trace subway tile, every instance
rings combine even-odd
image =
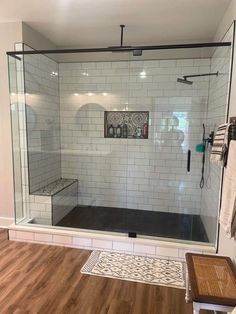
[[[134,243],[121,242],[117,241],[113,241],[113,249],[115,250],[122,251],[126,251],[133,252],[134,245],[132,244]]]
[[[92,245],[94,248],[107,249],[112,249],[112,241],[107,240],[103,240],[93,239],[92,241]]]
[[[41,233],[37,233],[36,231],[35,236],[35,241],[45,242],[52,243],[53,238],[52,234]]]
[[[155,253],[158,257],[159,255],[161,256],[176,257],[180,256],[178,254],[178,248],[162,247],[156,246],[156,251]]]
[[[58,244],[67,245],[72,244],[72,237],[70,236],[57,235],[53,235],[53,242]]]
[[[78,246],[87,247],[91,247],[92,245],[92,240],[91,238],[77,237],[73,237],[73,242],[72,240],[73,245]]]
[[[15,238],[16,236],[16,231],[14,230],[10,230],[8,231],[9,235],[9,238],[10,240]]]
[[[16,231],[15,237],[20,240],[34,240],[34,232],[20,231]]]
[[[144,245],[138,244],[134,244],[134,252],[137,253],[143,253],[148,254],[155,255],[155,246]]]
[[[187,253],[191,253],[202,254],[202,250],[198,250],[188,249],[190,250],[183,249],[179,249],[178,252],[178,257],[181,258],[185,259],[185,254]]]

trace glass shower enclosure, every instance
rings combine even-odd
[[[221,43],[161,49],[143,50],[142,55],[136,56],[132,51],[55,51],[37,52],[24,45],[16,47],[17,52],[8,53],[14,165],[15,207],[16,224],[61,228],[69,228],[99,232],[124,233],[131,237],[145,237],[210,244],[215,244],[217,232],[217,222],[220,198],[221,169],[210,163],[212,133],[220,123],[224,123],[227,117],[228,95],[230,76],[231,44],[230,39]]]

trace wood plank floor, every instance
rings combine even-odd
[[[185,303],[184,298],[185,290],[105,278],[86,275],[79,273],[81,268],[89,256],[90,251],[54,246],[8,241],[6,231],[0,230],[0,314],[33,314],[37,313],[44,314],[68,314],[72,313],[81,314],[188,314],[192,313],[192,305]]]

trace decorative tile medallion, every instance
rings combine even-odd
[[[139,282],[150,284],[166,286],[178,288],[185,288],[185,263],[180,261],[170,260],[151,257],[134,255],[114,252],[93,251],[86,263],[81,270],[81,273],[124,280]]]
[[[148,139],[149,111],[104,111],[104,137],[117,138],[127,138],[144,139]]]

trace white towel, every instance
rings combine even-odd
[[[221,124],[217,129],[216,133],[215,134],[210,158],[211,162],[215,163],[223,167],[226,163],[228,147],[228,136],[229,128],[230,124]]]
[[[230,140],[229,151],[228,156],[227,167],[224,173],[223,188],[222,201],[220,215],[220,222],[226,233],[230,238],[235,237],[236,233],[236,141]]]

